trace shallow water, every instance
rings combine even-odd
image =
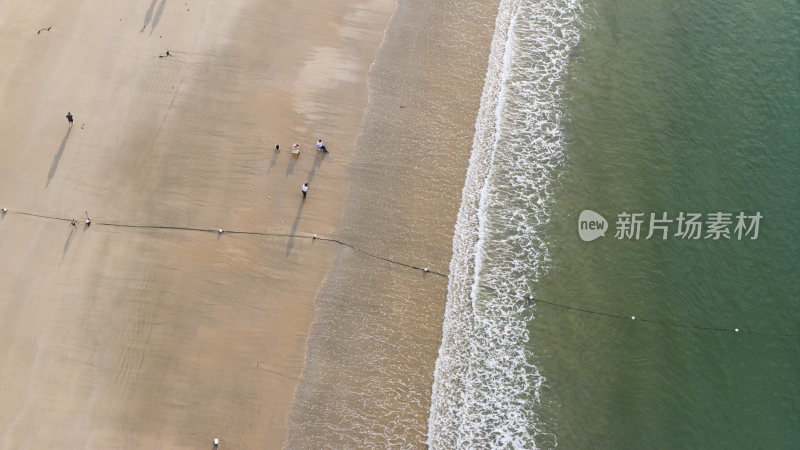
[[[429,443],[436,448],[454,445],[587,448],[788,448],[800,438],[800,376],[797,242],[791,232],[800,217],[794,180],[800,175],[798,114],[800,110],[798,39],[800,7],[788,1],[765,6],[743,2],[537,2],[519,0],[502,2],[467,183],[456,232],[443,343],[434,385]],[[733,213],[743,213],[762,216],[758,238],[730,239],[680,239],[675,221],[666,239],[646,239],[647,227],[638,240],[615,239],[617,215],[624,212],[677,216],[681,213]],[[607,237],[584,243],[577,234],[579,212],[593,209],[610,221]],[[546,301],[606,314],[600,315],[557,307]],[[525,300],[530,293],[543,302]]]

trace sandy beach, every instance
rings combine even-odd
[[[279,448],[285,444],[289,408],[303,368],[308,335],[315,312],[315,298],[341,250],[334,242],[312,240],[311,235],[332,236],[340,229],[350,184],[350,168],[368,99],[367,76],[395,7],[392,1],[330,2],[183,1],[146,0],[24,3],[0,1],[0,121],[0,207],[9,209],[0,219],[0,318],[0,448],[86,447],[91,448],[209,448],[217,436],[225,448]],[[332,153],[318,155],[312,145],[321,137]],[[304,148],[297,160],[288,153],[294,141]],[[310,181],[309,198],[303,203],[299,186]],[[70,128],[64,116],[69,110],[75,119]]]

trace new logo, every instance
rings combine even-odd
[[[608,223],[603,216],[591,210],[584,210],[579,214],[578,229],[579,235],[582,240],[587,242],[592,241],[602,236],[605,236],[605,233],[608,228]]]

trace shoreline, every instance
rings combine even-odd
[[[417,2],[400,0],[370,77],[370,101],[350,173],[353,187],[347,201],[346,217],[336,236],[366,251],[446,274],[450,263],[454,227],[470,153],[497,9],[496,2],[473,1],[456,5],[440,0]],[[337,253],[336,265],[319,295],[302,378],[289,417],[289,448],[344,447],[425,446],[434,366],[439,349],[448,279],[372,260],[342,247]]]

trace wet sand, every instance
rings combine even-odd
[[[371,94],[363,134],[350,172],[353,182],[345,221],[337,236],[370,252],[446,274],[442,276],[374,260],[345,248],[339,250],[338,263],[318,298],[318,311],[309,344],[307,365],[290,418],[290,448],[425,448],[434,367],[441,340],[453,231],[469,158],[498,5],[497,1],[401,0],[370,78]]]
[[[315,311],[314,300],[341,249],[334,242],[310,240],[311,234],[337,235],[350,186],[352,157],[367,101],[366,77],[394,8],[392,1],[332,2],[181,1],[145,0],[137,2],[0,2],[0,122],[0,206],[10,210],[0,220],[0,448],[88,447],[93,448],[203,448],[218,436],[224,448],[277,448],[285,442],[287,412],[304,363],[307,337]],[[232,230],[298,235],[294,238],[183,229]],[[317,138],[323,138],[332,153],[319,156],[312,148]],[[296,160],[288,154],[293,141],[306,148]],[[177,229],[119,227],[108,223],[173,227]],[[310,180],[309,198],[303,203],[299,186]],[[71,129],[64,116],[69,110],[75,117]],[[93,225],[82,224],[87,212]]]

